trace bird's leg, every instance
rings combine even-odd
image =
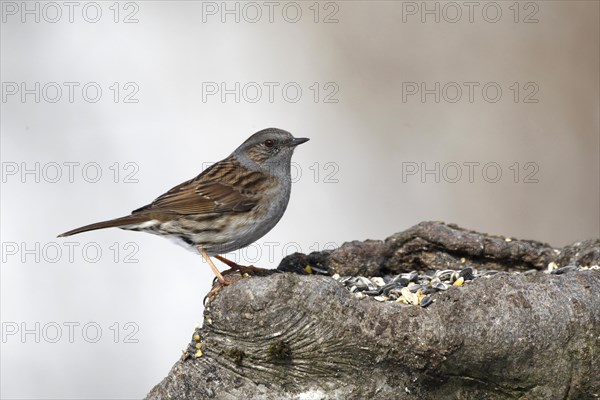
[[[219,255],[215,255],[214,257],[225,264],[231,268],[223,273],[225,274],[229,274],[235,271],[238,271],[243,274],[243,273],[260,275],[266,272],[270,272],[271,270],[263,268],[256,267],[251,265],[252,266],[243,266],[238,264]]]
[[[222,275],[212,261],[204,249],[200,247],[197,248],[199,252],[209,265],[211,269],[216,276],[217,279],[222,286],[226,286],[230,283],[224,279]]]

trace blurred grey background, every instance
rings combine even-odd
[[[156,236],[113,229],[57,240],[56,234],[89,223],[124,215],[225,157],[253,132],[272,125],[312,139],[294,154],[296,180],[287,213],[276,228],[253,246],[229,256],[240,262],[274,268],[285,254],[318,250],[356,239],[381,239],[425,220],[442,220],[480,231],[548,242],[556,247],[600,235],[599,142],[599,3],[587,1],[446,3],[381,1],[265,3],[171,1],[50,3],[2,2],[1,49],[1,147],[2,169],[1,214],[2,267],[1,272],[1,396],[8,399],[77,398],[141,398],[166,375],[186,345],[195,323],[202,323],[202,299],[211,286],[212,274],[200,257]]]

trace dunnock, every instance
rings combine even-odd
[[[284,214],[290,197],[291,187],[291,157],[296,146],[310,140],[306,138],[295,138],[288,132],[274,127],[257,132],[240,145],[230,156],[212,165],[194,178],[174,187],[156,199],[150,204],[133,211],[131,215],[84,226],[59,235],[63,237],[87,231],[112,227],[136,231],[142,231],[174,238],[198,250],[208,263],[222,285],[226,282],[210,258],[225,253],[245,247],[262,237],[274,227]]]

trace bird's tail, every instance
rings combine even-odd
[[[71,230],[61,234],[57,237],[64,237],[88,231],[113,227],[122,227],[127,225],[138,224],[143,222],[148,221],[148,217],[140,215],[131,215],[123,217],[114,219],[106,221],[95,223]]]

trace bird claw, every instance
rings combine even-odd
[[[218,281],[215,285],[213,280],[213,285],[212,289],[208,292],[206,296],[204,297],[203,304],[206,305],[207,301],[208,300],[212,301],[219,293],[223,288],[232,284],[236,281],[235,280],[227,279],[222,280],[224,281],[220,281],[216,278],[214,279]]]
[[[263,268],[252,266],[254,265],[246,266],[241,265],[217,255],[213,256],[231,268],[220,273],[223,276],[228,276],[229,279],[219,279],[217,276],[213,281],[213,287],[205,297],[203,303],[206,305],[207,300],[212,301],[219,293],[223,288],[232,284],[238,280],[244,277],[245,274],[250,275],[259,275],[257,276],[272,274],[274,270]],[[235,273],[239,273],[239,275],[235,275]]]
[[[270,274],[273,270],[252,266],[254,265],[246,266],[240,265],[234,262],[223,257],[216,255],[218,256],[213,256],[231,268],[222,272],[222,275],[228,275],[238,271],[241,275],[245,274],[252,275],[261,275]]]

